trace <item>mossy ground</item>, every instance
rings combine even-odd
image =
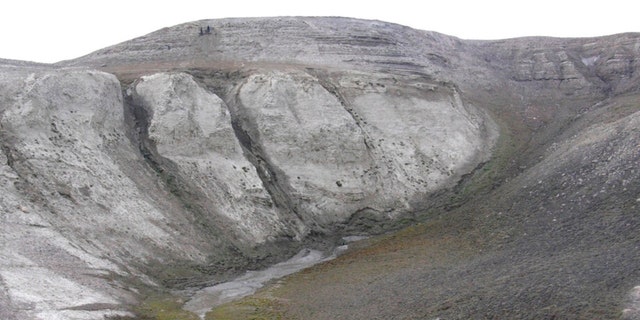
[[[422,214],[427,221],[414,224],[394,232],[351,244],[348,252],[333,260],[309,268],[280,280],[267,286],[253,295],[215,308],[207,314],[207,320],[216,319],[303,319],[307,318],[320,319],[330,319],[329,312],[325,318],[318,306],[323,304],[322,297],[338,296],[349,293],[345,288],[365,288],[391,274],[399,270],[433,268],[437,269],[444,268],[455,260],[467,260],[480,250],[484,241],[471,226],[473,219],[468,219],[465,214],[442,214],[454,207],[460,207],[472,197],[489,192],[505,178],[505,168],[514,164],[508,161],[519,145],[504,125],[493,157],[450,197],[447,204],[441,208],[432,209]],[[332,304],[332,308],[341,308]]]
[[[182,307],[184,301],[178,298],[167,296],[158,296],[154,297],[151,297],[146,300],[136,309],[136,313],[139,314],[142,319],[169,320],[199,320],[198,316],[190,312],[183,310]]]
[[[555,142],[542,136],[537,141],[526,138],[529,129],[511,119],[502,124],[503,134],[491,160],[458,188],[457,193],[441,206],[436,207],[423,214],[424,221],[396,232],[354,244],[350,251],[336,259],[310,268],[285,278],[263,289],[253,296],[218,307],[210,313],[212,319],[281,319],[594,319],[620,319],[625,294],[640,280],[640,273],[632,258],[638,254],[637,234],[628,231],[639,223],[633,210],[618,203],[586,202],[580,198],[579,185],[561,185],[558,179],[540,184],[539,179],[530,183],[541,187],[532,193],[532,188],[523,189],[518,176],[533,167],[545,150],[539,146]],[[567,193],[563,201],[585,206],[586,210],[571,210],[560,206],[555,211],[543,210],[558,194],[557,189]],[[578,176],[593,185],[602,185],[590,171]],[[586,150],[584,156],[598,159],[599,152]],[[560,162],[554,171],[572,165]],[[550,212],[559,218],[549,217]]]
[[[133,308],[134,317],[120,317],[120,316],[108,318],[110,320],[181,320],[201,320],[196,314],[182,309],[185,301],[181,298],[172,295],[167,293],[168,294],[154,294],[149,296],[137,306]]]
[[[239,301],[227,304],[214,309],[206,314],[205,320],[225,320],[236,319],[259,320],[280,320],[289,318],[285,312],[284,302],[269,294],[273,288],[270,289],[262,291],[259,295],[248,297]]]
[[[307,318],[324,319],[321,308],[315,308],[323,304],[326,297],[347,295],[355,288],[364,288],[373,283],[382,281],[384,277],[398,270],[412,269],[419,265],[428,268],[441,268],[453,260],[465,259],[473,254],[474,244],[451,233],[448,226],[449,222],[443,219],[436,219],[429,222],[414,225],[394,233],[354,243],[349,251],[336,259],[312,267],[272,283],[252,296],[217,307],[207,314],[207,319],[303,319]]]

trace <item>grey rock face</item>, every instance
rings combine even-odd
[[[183,180],[183,185],[190,185],[210,210],[207,214],[220,215],[228,219],[229,227],[236,229],[238,236],[253,244],[262,243],[269,239],[285,233],[289,229],[273,205],[271,197],[265,189],[253,165],[245,157],[231,125],[231,118],[226,105],[220,98],[202,88],[188,74],[157,74],[143,78],[133,86],[133,102],[145,109],[148,116],[148,137],[154,148],[155,156],[165,159],[174,166],[160,164],[166,171],[175,170],[177,179]],[[291,230],[291,236],[300,236],[295,230]]]
[[[547,94],[554,97],[560,93],[566,96],[596,96],[603,93],[622,93],[637,89],[638,64],[636,60],[640,41],[637,34],[622,34],[617,36],[596,38],[570,39],[542,38],[529,38],[494,41],[472,42],[471,51],[480,56],[496,70],[506,71],[505,75],[521,85],[530,86],[535,90],[549,89]]]
[[[138,148],[126,137],[125,110],[120,84],[113,75],[95,71],[36,69],[26,72],[6,68],[3,73],[3,105],[1,121],[2,161],[1,174],[3,189],[0,205],[2,212],[1,257],[2,299],[8,301],[6,313],[21,319],[49,319],[53,318],[96,319],[106,315],[129,314],[124,305],[133,301],[133,295],[137,290],[117,279],[124,278],[137,279],[139,286],[157,286],[162,277],[152,269],[170,268],[179,261],[181,265],[207,265],[214,261],[224,265],[228,248],[250,248],[266,240],[260,231],[242,228],[244,221],[237,226],[242,232],[225,231],[222,227],[208,225],[220,220],[208,220],[198,216],[172,195],[170,188],[145,161]],[[238,155],[220,148],[220,158],[228,157],[229,168]],[[224,230],[212,235],[205,232],[215,227]],[[206,184],[196,179],[197,170],[186,171],[199,183]],[[275,224],[265,224],[265,228],[277,228]],[[179,159],[180,149],[172,154]],[[236,198],[241,209],[246,205]],[[208,126],[206,133],[217,131]],[[243,175],[253,177],[239,168]],[[224,111],[218,115],[224,121]],[[225,178],[234,183],[233,176]],[[245,241],[235,239],[243,235]],[[240,209],[233,214],[243,214]],[[269,234],[279,234],[277,229]]]
[[[314,221],[324,226],[344,220],[357,209],[357,203],[372,194],[364,188],[369,177],[360,178],[364,171],[374,165],[367,149],[362,131],[336,97],[322,87],[317,79],[302,73],[273,72],[253,74],[238,89],[238,98],[234,112],[240,120],[241,130],[245,131],[251,140],[251,146],[264,164],[264,175],[269,183],[277,184],[291,202],[294,209],[313,225]]]
[[[337,78],[317,77],[304,72],[265,71],[254,73],[234,89],[230,115],[226,103],[214,94],[201,87],[188,74],[157,74],[143,78],[132,85],[130,92],[134,104],[144,109],[148,120],[146,129],[151,151],[165,172],[175,172],[175,177],[208,208],[207,214],[227,217],[231,228],[238,228],[238,236],[254,244],[283,235],[301,238],[311,231],[324,232],[349,221],[354,213],[366,210],[378,219],[386,219],[415,210],[410,203],[425,194],[453,184],[459,176],[487,158],[495,136],[495,128],[487,116],[471,106],[463,104],[455,89],[423,81],[413,82],[414,92],[381,77],[360,73],[342,74]],[[237,122],[238,140],[231,124]],[[244,145],[248,161],[243,153],[240,143]],[[427,93],[422,92],[422,86],[429,88]]]
[[[125,290],[107,279],[109,274],[123,274],[119,257],[133,255],[142,256],[150,249],[142,242],[123,235],[130,229],[149,240],[164,233],[141,225],[140,221],[150,217],[153,212],[133,183],[126,178],[108,151],[117,148],[124,159],[136,156],[123,143],[122,101],[119,84],[114,76],[98,72],[91,72],[35,70],[31,72],[14,72],[5,68],[3,72],[3,102],[1,124],[2,158],[2,196],[0,200],[2,215],[0,274],[9,303],[2,306],[14,311],[17,319],[40,319],[55,318],[94,319],[106,314],[124,313],[120,304],[131,298]],[[136,215],[140,210],[146,204],[149,215]]]
[[[240,128],[249,137],[252,150],[264,165],[266,179],[284,193],[289,203],[307,225],[316,225],[326,228],[337,223],[346,223],[354,213],[366,211],[373,214],[375,219],[387,219],[414,210],[410,203],[425,194],[453,184],[461,174],[466,173],[479,162],[488,159],[489,153],[482,146],[492,146],[496,135],[494,126],[485,114],[462,102],[455,89],[422,81],[398,85],[383,76],[358,73],[342,73],[335,78],[321,76],[315,77],[305,73],[272,71],[250,75],[237,89],[234,113],[239,121]]]

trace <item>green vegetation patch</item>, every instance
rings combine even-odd
[[[220,306],[207,313],[205,319],[208,320],[229,320],[236,319],[259,320],[272,320],[289,319],[284,312],[284,302],[270,294],[270,290],[265,290],[255,295],[233,302]]]
[[[176,297],[166,296],[148,297],[141,305],[134,309],[137,319],[150,320],[199,320],[199,317],[194,313],[181,309],[185,302],[181,299]]]

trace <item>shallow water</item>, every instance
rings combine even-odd
[[[636,319],[640,319],[640,285],[633,288],[629,294],[629,300],[627,303],[627,307],[622,311],[622,315],[621,319],[626,320]]]
[[[203,319],[205,314],[213,308],[228,302],[253,294],[269,280],[280,278],[314,265],[321,262],[331,260],[337,256],[334,254],[327,256],[316,250],[304,249],[289,260],[276,264],[264,270],[256,271],[248,271],[243,275],[231,281],[204,288],[196,292],[184,306],[184,309],[195,313]]]
[[[222,283],[196,291],[195,293],[184,306],[183,309],[197,314],[200,318],[204,319],[206,312],[218,306],[250,295],[254,293],[266,283],[270,280],[280,278],[292,274],[319,263],[333,259],[348,249],[348,244],[354,242],[366,239],[369,236],[349,236],[341,238],[343,245],[336,247],[331,255],[326,255],[320,251],[309,249],[304,249],[290,259],[272,266],[264,270],[256,271],[248,271],[243,275],[231,281]]]

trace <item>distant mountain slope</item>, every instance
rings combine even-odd
[[[344,235],[379,234],[421,221],[451,216],[449,231],[480,238],[472,265],[448,265],[483,279],[479,286],[492,288],[477,295],[498,302],[462,311],[429,312],[409,303],[405,312],[389,308],[400,317],[419,314],[457,318],[477,315],[526,317],[525,301],[536,301],[530,308],[549,308],[553,302],[541,296],[550,295],[563,302],[556,315],[583,314],[579,301],[607,301],[598,309],[610,315],[620,311],[626,295],[639,281],[633,258],[637,252],[638,140],[637,131],[640,35],[628,34],[586,39],[525,38],[500,41],[469,41],[383,22],[340,18],[284,18],[203,20],[170,27],[54,66],[0,60],[0,214],[0,316],[9,319],[93,319],[134,316],[134,305],[155,294],[220,282],[246,269],[263,267],[291,255],[303,246],[329,250]],[[492,273],[466,268],[492,263],[509,275],[501,259],[508,255],[522,268],[545,268],[495,293]],[[551,285],[560,274],[579,272],[575,285],[533,292],[511,302],[511,314],[496,309],[516,287],[539,281]],[[587,259],[602,282],[589,283],[585,267],[570,262],[601,254],[606,258]],[[451,285],[458,289],[466,277],[457,275]],[[424,303],[441,304],[447,297],[437,296]],[[398,270],[387,268],[389,282]],[[407,285],[418,292],[422,288],[418,282]],[[411,274],[426,276],[413,265]],[[363,301],[357,310],[369,309]],[[336,317],[347,315],[336,308]]]

